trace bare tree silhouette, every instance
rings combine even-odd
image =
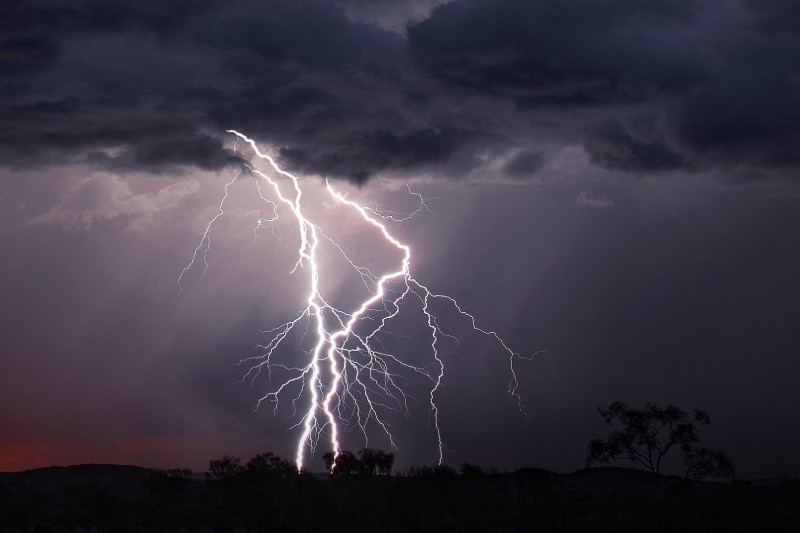
[[[206,478],[213,481],[221,481],[235,477],[237,475],[243,471],[240,458],[232,456],[226,454],[219,458],[209,460],[209,468],[206,474]]]
[[[661,473],[662,458],[675,446],[683,451],[687,477],[733,477],[735,470],[732,461],[720,452],[697,446],[700,441],[698,425],[708,425],[711,421],[707,412],[694,408],[690,414],[673,405],[663,407],[647,402],[643,409],[634,409],[619,400],[610,404],[608,408],[598,408],[599,412],[612,431],[608,438],[592,440],[588,447],[587,464],[607,464],[620,459],[636,462],[657,476]]]
[[[358,452],[358,455],[346,450],[342,451],[334,458],[334,453],[331,451],[325,453],[322,458],[326,468],[335,476],[372,475],[382,475],[386,476],[390,475],[394,461],[394,454],[380,449],[364,448]]]

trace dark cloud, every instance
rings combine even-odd
[[[57,56],[57,50],[53,43],[43,38],[28,36],[21,36],[17,37],[9,37],[0,42],[0,70],[10,76],[40,70],[53,65]]]
[[[157,37],[162,39],[173,38],[187,30],[197,17],[210,15],[223,9],[225,5],[215,0],[179,0],[165,4],[156,0],[144,0],[137,2],[106,2],[102,0],[32,0],[34,1],[12,3],[4,7],[4,15],[0,28],[4,33],[23,34],[38,34],[55,33],[55,37],[67,35],[117,35],[124,34]]]
[[[599,125],[592,133],[585,144],[587,150],[593,163],[609,168],[620,168],[641,171],[656,171],[684,167],[686,164],[682,157],[658,140],[653,141],[636,139],[618,120],[607,120]]]
[[[768,35],[778,33],[787,36],[793,36],[796,38],[800,32],[800,4],[792,0],[774,0],[769,3],[769,7],[765,8],[764,4],[756,0],[746,0],[745,4],[751,11],[754,26],[759,32],[763,32]]]
[[[544,156],[538,151],[527,150],[517,155],[503,166],[504,173],[514,178],[525,178],[535,173],[544,163]]]
[[[277,2],[256,16],[252,12],[203,21],[196,33],[198,44],[226,54],[245,54],[261,62],[279,63],[286,62],[298,64],[314,69],[331,70],[353,66],[372,55],[377,56],[396,51],[400,44],[399,37],[371,25],[352,22],[344,17],[343,12],[334,5],[317,3],[310,8],[307,2],[291,3]]]
[[[791,2],[780,3],[776,12],[750,1],[750,11],[727,12],[718,6],[697,1],[675,2],[543,2],[468,0],[440,6],[429,19],[409,29],[411,52],[435,77],[491,98],[513,101],[530,115],[557,107],[577,108],[604,117],[584,141],[593,161],[606,167],[639,170],[683,168],[691,170],[716,165],[746,163],[773,166],[796,163],[800,106],[796,60],[800,55],[797,25],[783,22],[797,17],[797,7]],[[618,120],[625,107],[665,114],[654,139],[639,141]],[[581,117],[564,110],[559,116],[579,124]],[[771,28],[779,29],[781,37],[775,39]]]
[[[444,162],[465,142],[474,135],[467,132],[449,128],[435,128],[413,131],[403,135],[385,129],[359,133],[334,146],[318,146],[313,150],[286,148],[280,150],[281,157],[294,167],[304,172],[325,175],[329,174],[347,177],[357,182],[362,182],[375,173],[389,169],[398,169],[409,170]]]
[[[218,168],[228,162],[218,143],[206,153],[198,143],[201,137],[233,127],[281,148],[285,163],[298,170],[361,181],[385,170],[406,172],[425,167],[450,176],[482,168],[486,161],[464,153],[485,148],[496,156],[511,154],[536,140],[560,146],[583,144],[596,165],[629,171],[682,169],[697,172],[718,166],[757,165],[768,175],[769,169],[799,165],[796,147],[800,128],[800,96],[796,58],[800,56],[796,6],[793,2],[720,4],[695,0],[637,2],[478,0],[408,2],[384,21],[369,22],[378,13],[363,2],[312,0],[262,3],[205,1],[119,3],[88,1],[15,3],[0,22],[0,117],[6,127],[0,134],[0,156],[5,166],[24,167],[85,159],[119,169],[168,164]],[[412,21],[405,33],[393,30],[403,18]],[[111,148],[125,154],[123,158],[102,156]],[[651,122],[643,136],[641,116]]]
[[[147,170],[152,172],[176,166],[190,166],[206,170],[218,170],[227,166],[240,163],[242,158],[229,149],[225,148],[220,138],[201,133],[190,136],[171,138],[156,137],[151,140],[145,140],[131,149],[127,148],[116,155],[101,151],[90,152],[86,158],[86,162],[92,165],[120,170]]]
[[[726,42],[713,78],[685,99],[672,118],[678,138],[700,155],[707,155],[717,161],[750,162],[760,165],[797,165],[800,160],[796,147],[800,141],[800,72],[797,60],[800,55],[800,26],[794,25],[794,32],[776,22],[782,12],[788,11],[785,7],[774,15],[758,12],[752,14],[755,21],[750,27],[745,26],[737,39]],[[791,20],[792,13],[785,13],[787,20]]]
[[[437,8],[429,19],[409,29],[409,46],[416,59],[439,77],[496,97],[513,99],[523,107],[562,105],[588,105],[646,97],[648,87],[677,90],[688,86],[702,78],[702,66],[699,58],[691,54],[691,43],[678,41],[670,34],[692,23],[698,4],[694,1],[641,3],[619,0],[600,4],[591,1],[561,2],[554,1],[530,2],[519,0],[470,0],[450,3]]]

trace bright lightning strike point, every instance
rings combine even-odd
[[[260,160],[266,161],[268,172],[257,168],[251,162],[244,165],[256,183],[259,198],[273,207],[274,216],[270,219],[259,219],[256,229],[277,219],[279,206],[287,207],[298,230],[297,260],[291,273],[304,269],[307,277],[306,306],[290,321],[267,332],[271,336],[259,355],[243,359],[237,364],[247,368],[243,378],[253,380],[263,371],[282,370],[289,376],[257,402],[271,401],[276,411],[281,399],[295,389],[299,391],[290,399],[295,408],[304,395],[309,404],[296,426],[301,430],[296,446],[295,461],[298,470],[303,469],[308,451],[313,454],[325,432],[335,459],[340,452],[341,423],[354,419],[366,441],[368,423],[376,424],[395,448],[395,439],[381,412],[392,402],[408,414],[407,395],[400,386],[398,372],[409,372],[421,376],[430,383],[428,403],[437,442],[437,461],[443,463],[445,447],[440,426],[436,398],[446,373],[439,347],[441,337],[453,337],[442,331],[429,305],[432,300],[443,300],[468,321],[476,332],[493,338],[508,357],[510,374],[508,393],[516,400],[523,415],[528,415],[518,391],[519,384],[514,366],[516,359],[531,359],[536,355],[522,356],[512,350],[496,332],[479,328],[473,315],[463,310],[456,300],[447,295],[434,293],[411,275],[412,252],[410,247],[393,236],[387,227],[387,223],[402,223],[422,210],[428,210],[423,197],[406,186],[408,192],[418,200],[419,208],[408,216],[361,205],[349,199],[326,181],[326,192],[335,205],[356,215],[368,231],[372,231],[396,251],[396,268],[380,275],[354,263],[343,248],[324,232],[308,213],[303,201],[303,188],[298,177],[282,169],[270,155],[262,152],[253,140],[235,130],[227,132],[249,145]],[[410,298],[417,298],[430,335],[431,365],[421,366],[404,361],[402,357],[384,349],[379,339],[388,324],[401,313],[401,306]],[[320,291],[325,271],[319,256],[320,244],[328,241],[358,274],[371,295],[349,312],[331,306]],[[273,361],[273,357],[289,335],[304,322],[313,336],[313,350],[296,352],[306,360],[292,366]],[[229,188],[239,176],[238,172],[226,185],[217,213],[209,222],[189,262],[179,275],[178,284],[201,256],[206,274],[212,225],[223,215]],[[271,191],[275,201],[266,198],[262,183]]]

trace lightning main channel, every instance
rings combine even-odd
[[[395,439],[382,413],[387,409],[400,410],[409,415],[408,397],[399,383],[404,372],[414,374],[429,382],[428,397],[430,419],[436,436],[438,464],[443,462],[445,447],[439,422],[439,411],[436,401],[446,371],[439,346],[442,337],[454,338],[443,331],[430,307],[432,301],[441,300],[466,319],[473,330],[494,340],[508,357],[510,374],[508,392],[516,401],[521,413],[527,418],[528,413],[518,392],[519,385],[514,364],[517,359],[531,360],[538,352],[525,357],[512,350],[496,332],[479,327],[474,316],[463,309],[453,297],[433,292],[411,275],[412,249],[390,233],[387,224],[402,222],[427,207],[423,197],[406,186],[409,193],[419,200],[419,208],[409,215],[400,216],[361,205],[349,199],[326,180],[326,192],[335,205],[354,214],[369,229],[397,252],[396,268],[379,275],[351,260],[345,249],[311,219],[303,202],[303,189],[297,176],[281,168],[270,154],[262,152],[252,139],[234,129],[227,132],[249,145],[258,159],[266,162],[269,172],[256,168],[252,161],[244,164],[256,184],[260,199],[272,207],[274,215],[271,219],[259,219],[257,228],[277,220],[279,206],[284,206],[291,214],[299,236],[296,262],[290,273],[305,269],[307,277],[306,306],[291,320],[266,332],[269,341],[258,346],[259,353],[241,360],[236,364],[246,369],[241,380],[253,381],[262,373],[280,369],[285,379],[258,400],[256,408],[266,401],[272,402],[276,413],[280,401],[288,396],[296,413],[298,403],[305,396],[309,404],[296,426],[300,430],[295,455],[297,470],[303,470],[307,453],[313,454],[325,433],[335,460],[341,451],[340,437],[343,423],[347,425],[354,421],[365,440],[369,441],[368,424],[376,425],[396,449]],[[380,337],[410,299],[416,299],[429,332],[432,362],[426,365],[414,364],[385,348]],[[353,309],[345,311],[335,307],[322,296],[320,281],[324,274],[319,255],[322,242],[330,244],[358,274],[370,294]],[[275,355],[302,323],[307,326],[302,338],[312,332],[313,346],[300,364],[288,364],[275,360]],[[212,226],[223,214],[229,188],[239,176],[238,172],[226,185],[217,213],[209,222],[189,262],[180,273],[177,286],[202,254],[205,275]],[[265,196],[264,188],[273,192],[275,202]],[[295,349],[303,357],[303,350]]]

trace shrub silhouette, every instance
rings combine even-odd
[[[709,425],[710,417],[705,411],[693,409],[690,417],[685,411],[671,404],[663,408],[648,401],[643,409],[634,409],[619,400],[610,404],[608,408],[598,408],[599,413],[613,430],[609,438],[592,440],[588,446],[587,464],[609,464],[617,460],[624,459],[638,463],[656,476],[660,476],[663,457],[673,448],[680,448],[684,454],[687,477],[734,477],[735,470],[732,462],[724,453],[697,446],[700,441],[698,425]]]
[[[460,468],[460,472],[465,476],[479,476],[484,475],[484,470],[480,465],[463,462]]]
[[[45,469],[18,473],[0,473],[0,531],[111,531],[119,533],[177,531],[255,532],[386,531],[578,531],[598,533],[716,531],[739,533],[762,531],[793,533],[800,531],[800,514],[796,511],[800,496],[800,480],[785,480],[767,485],[742,482],[727,484],[697,482],[692,479],[663,479],[656,485],[650,472],[620,468],[582,470],[571,474],[560,474],[537,468],[521,468],[511,474],[492,475],[487,467],[483,476],[458,475],[446,468],[435,475],[433,467],[403,469],[404,475],[388,477],[358,476],[333,482],[299,474],[254,476],[246,469],[223,483],[139,468],[104,466]],[[695,460],[707,456],[697,446]]]
[[[358,452],[358,455],[346,450],[341,451],[334,459],[334,452],[330,451],[325,453],[322,458],[327,470],[330,471],[332,476],[347,476],[364,475],[369,476],[382,475],[387,476],[391,474],[394,458],[394,454],[380,449],[364,448]]]
[[[378,449],[364,448],[358,452],[359,459],[363,466],[365,472],[370,475],[390,475],[394,461],[394,455],[393,453]]]
[[[266,452],[255,456],[246,463],[244,470],[250,474],[265,476],[284,476],[296,473],[297,469],[292,463],[270,452]]]
[[[457,474],[457,470],[454,468],[446,464],[439,464],[431,466],[427,465],[418,466],[412,465],[406,468],[404,474],[405,477],[420,478],[447,479],[454,478]]]
[[[684,461],[686,469],[686,478],[700,479],[708,477],[715,478],[729,478],[734,479],[736,471],[733,461],[722,452],[708,449],[704,447],[696,447],[685,454]]]
[[[222,457],[209,460],[209,468],[206,474],[206,478],[213,481],[223,481],[234,477],[243,471],[240,458],[228,455],[223,455]]]

